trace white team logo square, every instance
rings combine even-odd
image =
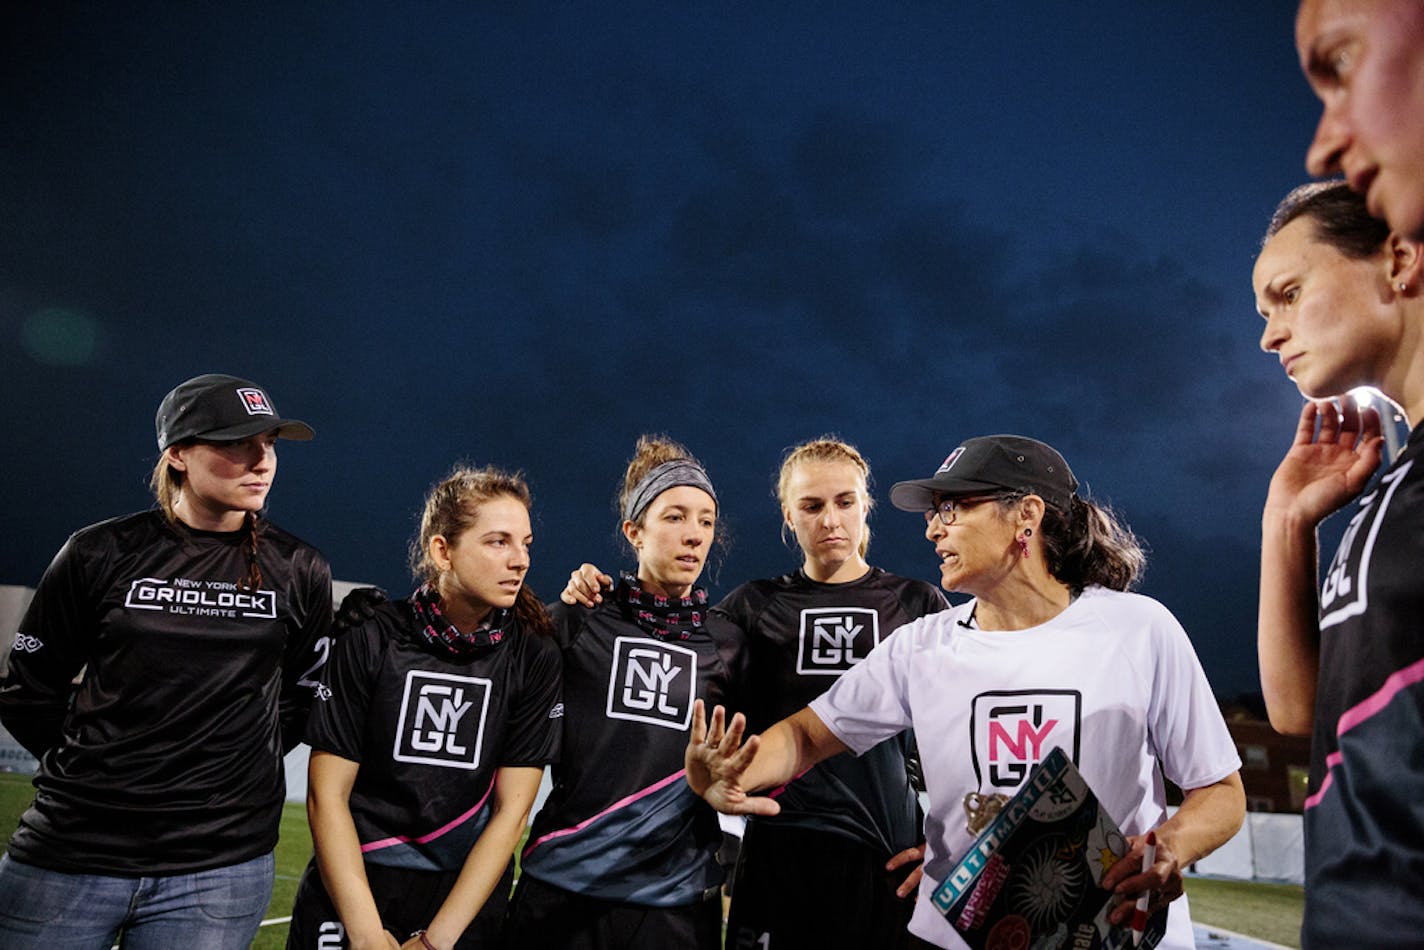
[[[797,665],[797,673],[804,675],[840,675],[864,659],[879,642],[878,615],[874,609],[858,607],[838,607],[834,608],[809,608],[801,611]]]
[[[1061,747],[1075,764],[1079,761],[1079,739],[1081,723],[1081,694],[1075,690],[988,691],[978,694],[972,701],[971,726],[973,764],[980,791],[1012,791],[1022,783],[1031,768],[1056,747]]]
[[[479,768],[483,734],[490,699],[491,681],[484,678],[412,670],[407,672],[392,756],[397,761],[471,770]]]
[[[680,645],[641,638],[619,637],[615,640],[607,703],[608,718],[630,720],[685,731],[689,729],[696,686],[697,657],[694,650]]]

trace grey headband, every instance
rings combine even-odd
[[[706,492],[716,503],[716,494],[704,469],[696,462],[686,459],[676,459],[656,466],[645,475],[629,494],[623,511],[624,520],[636,522],[659,494],[673,487],[684,486],[696,487]]]

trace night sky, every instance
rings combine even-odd
[[[1302,159],[1318,113],[1291,46],[1295,2],[1012,3],[28,4],[0,15],[0,389],[7,418],[0,582],[33,585],[69,531],[147,505],[156,403],[181,379],[227,371],[265,384],[281,412],[314,425],[316,442],[282,444],[270,516],[327,553],[337,578],[408,590],[405,551],[425,488],[458,460],[524,470],[535,492],[534,590],[551,599],[578,561],[625,565],[612,500],[638,433],[663,431],[688,445],[711,471],[733,543],[708,581],[713,595],[799,563],[779,541],[773,478],[786,446],[831,431],[859,445],[876,472],[871,562],[907,576],[939,577],[920,519],[888,506],[891,482],[928,475],[961,439],[1003,431],[1031,435],[1059,447],[1093,497],[1114,505],[1151,546],[1145,592],[1163,601],[1185,625],[1219,694],[1257,689],[1254,639],[1259,511],[1269,476],[1290,439],[1301,397],[1261,351],[1248,277],[1263,227],[1278,198],[1305,178]]]

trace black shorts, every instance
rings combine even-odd
[[[365,871],[383,926],[403,943],[416,931],[425,928],[436,913],[458,878],[458,871],[438,872],[391,867],[366,863]],[[287,944],[288,950],[333,950],[349,946],[343,926],[313,860],[304,871],[294,903]],[[511,860],[498,884],[456,945],[457,950],[493,950],[498,947],[513,879],[513,864]]]
[[[914,909],[915,895],[900,899],[894,892],[913,869],[913,865],[891,873],[883,868],[892,855],[834,833],[784,826],[776,821],[749,819],[735,874],[725,950],[760,950],[763,946],[781,950],[865,950],[904,950],[911,945],[907,928]]]
[[[506,927],[505,946],[509,950],[720,950],[722,917],[720,894],[693,904],[671,907],[650,907],[589,897],[558,888],[525,875],[520,880],[513,898]]]

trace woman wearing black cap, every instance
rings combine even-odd
[[[234,377],[208,374],[182,383],[163,399],[156,422],[160,455],[151,478],[159,508],[98,523],[73,534],[44,574],[22,622],[0,690],[0,719],[38,761],[37,792],[0,861],[0,946],[108,948],[122,930],[125,947],[248,947],[271,895],[274,847],[285,793],[282,756],[301,739],[317,673],[325,659],[331,612],[331,572],[320,552],[260,517],[275,474],[277,438],[310,439],[313,431],[303,422],[281,418],[263,387]]]
[[[706,726],[698,709],[687,755],[689,781],[713,806],[730,813],[775,814],[775,802],[746,794],[784,781],[830,755],[847,750],[858,753],[910,726],[917,730],[930,802],[924,877],[910,930],[932,946],[965,947],[957,931],[935,908],[929,898],[966,851],[994,807],[1016,791],[1032,767],[1055,747],[1063,747],[1132,844],[1132,850],[1106,873],[1102,883],[1125,897],[1150,888],[1155,909],[1182,894],[1181,870],[1234,835],[1245,814],[1238,756],[1190,643],[1172,616],[1156,601],[1128,592],[1144,565],[1136,539],[1106,510],[1078,496],[1076,480],[1060,454],[1042,443],[1012,435],[969,439],[951,454],[931,479],[898,483],[890,494],[895,507],[926,514],[926,536],[941,560],[941,587],[973,596],[968,602],[904,626],[810,705],[739,747],[745,722],[737,715],[724,731],[724,712],[716,709]],[[1162,947],[1194,946],[1185,903],[1173,903]],[[1183,806],[1168,819],[1162,773],[1186,791]],[[1153,867],[1140,874],[1146,832],[1156,831],[1158,845]],[[1127,925],[1134,909],[1124,902],[1108,916],[1114,925]]]

